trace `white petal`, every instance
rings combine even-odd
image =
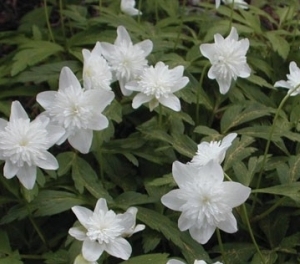
[[[184,76],[185,77],[181,77],[174,85],[171,89],[171,90],[173,93],[181,89],[187,85],[189,81],[189,78]]]
[[[17,176],[20,181],[25,188],[31,190],[29,189],[33,189],[36,179],[36,166],[28,166],[26,163],[22,166],[24,167],[20,167],[17,173]]]
[[[143,93],[138,93],[133,99],[132,103],[132,107],[135,109],[136,109],[142,105],[143,103],[150,102],[152,100],[153,96],[149,96]]]
[[[55,91],[45,91],[40,93],[36,96],[36,100],[43,108],[47,110],[48,109],[52,106],[55,100],[57,92]]]
[[[92,54],[95,55],[102,56],[102,47],[100,42],[98,40],[95,46],[92,51]]]
[[[169,261],[165,264],[186,264],[183,262],[178,260],[172,259],[171,260],[167,260]]]
[[[127,90],[136,91],[141,91],[141,87],[139,85],[137,81],[131,81],[127,83],[126,83],[125,87]]]
[[[101,43],[102,50],[102,54],[105,58],[109,60],[109,58],[113,58],[113,57],[116,52],[116,48],[113,44],[104,42]]]
[[[131,229],[132,225],[133,227],[135,223],[135,217],[130,213],[126,212],[122,214],[118,214],[116,217],[116,218],[122,220],[120,221],[122,226],[123,226],[125,230],[127,230]]]
[[[279,81],[277,81],[274,85],[274,87],[279,87],[291,89],[293,88],[287,81],[281,80]]]
[[[83,154],[85,154],[89,152],[92,142],[93,135],[93,131],[89,129],[81,129],[77,131],[76,130],[75,134],[69,136],[68,139],[69,142],[72,147],[76,149]]]
[[[11,162],[10,160],[6,160],[4,167],[4,171],[3,173],[4,177],[7,177],[5,178],[10,179],[16,175],[19,169],[19,167]]]
[[[95,106],[96,109],[94,110],[97,112],[101,112],[111,103],[115,96],[113,92],[100,89],[96,89],[92,90],[89,90],[85,92],[84,97],[85,95],[85,99],[91,106]]]
[[[223,181],[222,186],[224,190],[224,195],[223,199],[224,203],[228,204],[229,206],[233,208],[242,204],[247,200],[251,192],[251,189],[237,182],[224,182]]]
[[[153,48],[153,43],[152,41],[147,39],[148,40],[145,40],[134,45],[135,46],[137,46],[144,51],[144,55],[145,57],[149,55],[151,52]]]
[[[186,185],[186,181],[189,181],[195,177],[195,175],[198,175],[198,169],[192,166],[187,165],[182,163],[178,161],[174,161],[172,167],[172,172],[174,179],[179,187],[180,188],[184,188]]]
[[[49,141],[47,147],[48,148],[52,147],[52,146],[58,142],[58,140],[62,138],[62,136],[64,136],[66,132],[64,128],[59,126],[53,125],[48,125],[46,128],[46,129],[48,133],[48,139]]]
[[[181,208],[183,204],[185,204],[186,201],[178,197],[180,197],[182,193],[183,192],[179,189],[174,189],[176,190],[172,190],[168,193],[162,196],[161,199],[162,204],[171,209],[177,211],[181,211],[180,207]]]
[[[161,104],[175,111],[179,112],[181,110],[181,106],[180,101],[175,95],[171,94],[169,94],[168,97],[163,97],[165,96],[160,97],[158,100]]]
[[[124,260],[128,260],[131,254],[132,250],[131,246],[128,241],[123,238],[116,238],[113,242],[106,245],[106,251],[111,255],[120,258]]]
[[[289,67],[289,69],[290,73],[299,71],[299,68],[298,68],[296,63],[294,61],[290,62]]]
[[[224,178],[224,173],[222,168],[220,164],[212,160],[205,165],[198,168],[198,170],[196,176],[201,176],[201,177],[204,183],[205,181],[209,182],[213,182],[216,184],[214,185],[220,184],[223,182]]]
[[[223,44],[224,40],[223,36],[218,33],[214,35],[214,40],[216,44]]]
[[[68,233],[73,237],[80,241],[84,241],[87,237],[86,234],[86,229],[85,231],[84,227],[73,227],[71,228],[70,228]]]
[[[225,232],[229,233],[233,233],[237,231],[237,222],[233,214],[231,212],[227,214],[226,218],[227,219],[223,221],[218,223],[217,226],[217,227]]]
[[[54,170],[58,169],[59,166],[57,161],[55,157],[51,154],[48,152],[44,152],[45,159],[37,159],[36,163],[36,167],[37,166],[43,169],[50,170]]]
[[[192,238],[196,240],[198,243],[203,244],[207,243],[209,239],[210,239],[214,232],[216,227],[211,225],[205,224],[207,225],[204,225],[199,228],[198,228],[195,226],[191,227],[189,231]]]
[[[226,39],[231,39],[237,41],[238,41],[238,35],[237,31],[235,27],[232,27],[230,33]]]
[[[119,84],[121,91],[124,96],[129,96],[133,93],[132,92],[129,88],[128,90],[126,86],[128,82],[127,78],[120,78],[119,80]]]
[[[203,56],[207,58],[211,61],[211,60],[216,53],[216,51],[215,44],[201,44],[200,46],[200,50]]]
[[[89,59],[91,56],[91,52],[88,50],[87,49],[83,49],[82,52],[83,57],[84,61],[84,64],[87,64]]]
[[[103,252],[103,246],[98,243],[94,241],[88,240],[88,239],[84,241],[82,247],[82,254],[85,259],[89,261],[94,261],[98,260],[101,255]]]
[[[127,43],[127,44],[132,43],[130,36],[127,31],[125,27],[123,26],[118,26],[117,31],[117,37],[114,44],[117,45],[119,45],[122,41],[123,43],[123,41]]]
[[[18,119],[28,119],[28,116],[26,112],[22,106],[19,101],[13,101],[11,105],[11,108],[10,121]]]
[[[102,130],[108,127],[109,123],[108,119],[103,115],[100,113],[96,115],[95,115],[91,121],[88,125],[88,128],[92,130],[98,130],[96,131]]]
[[[231,84],[231,79],[229,78],[226,79],[222,78],[218,78],[218,75],[217,78],[216,78],[219,85],[219,89],[221,94],[225,94],[229,91]]]
[[[93,213],[92,211],[84,207],[80,206],[74,206],[71,208],[73,212],[76,216],[79,221],[86,229],[88,228],[87,224],[90,218],[91,216],[92,218]]]
[[[221,3],[221,0],[216,0],[215,2],[216,8],[220,8],[219,7]]]
[[[180,230],[180,231],[184,231],[190,229],[195,223],[195,221],[193,220],[188,216],[183,213],[182,213],[179,218],[178,221],[178,226]]]
[[[106,213],[108,212],[108,209],[106,200],[103,198],[99,198],[97,202],[94,210],[95,213],[101,212]]]
[[[76,90],[81,90],[82,88],[77,78],[70,68],[66,67],[63,67],[60,74],[59,81],[59,91],[62,91],[68,89],[71,85]]]
[[[222,139],[221,147],[226,148],[230,147],[234,139],[237,137],[237,133],[231,133],[229,134]]]
[[[4,130],[8,123],[9,122],[1,118],[0,119],[0,130]]]
[[[251,73],[251,69],[247,63],[243,63],[245,64],[239,65],[238,69],[237,67],[238,72],[237,70],[237,75],[242,78],[247,78],[249,77]]]

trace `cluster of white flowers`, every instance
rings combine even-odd
[[[223,160],[225,155],[226,149],[230,147],[231,143],[237,134],[229,134],[222,142],[200,143],[197,152],[191,163],[183,164],[177,161],[173,162],[172,173],[175,181],[179,188],[172,191],[162,196],[161,201],[167,207],[173,210],[181,212],[178,222],[178,226],[181,231],[189,230],[191,237],[201,244],[205,244],[213,234],[216,228],[229,233],[237,232],[237,222],[232,212],[233,208],[238,206],[245,202],[250,195],[251,189],[239,183],[235,182],[224,181],[224,173],[220,164]]]

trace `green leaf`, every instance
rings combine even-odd
[[[285,59],[288,57],[290,49],[290,45],[284,38],[279,35],[279,32],[273,31],[268,31],[264,33],[266,37],[270,42],[274,51],[278,52],[279,55],[284,59]]]
[[[28,66],[32,66],[37,64],[43,61],[50,56],[63,51],[63,49],[60,45],[47,41],[35,41],[29,40],[25,43],[20,46],[20,51],[17,52],[13,59],[14,62],[12,67],[11,74],[13,76],[17,75],[18,73],[22,71]]]
[[[115,199],[115,204],[119,207],[125,210],[129,207],[135,205],[147,204],[150,203],[157,202],[157,199],[153,199],[153,197],[149,197],[148,195],[143,194],[132,191],[128,191],[123,193],[116,198]]]
[[[244,123],[261,117],[270,115],[271,112],[274,112],[274,110],[259,103],[246,101],[242,103],[244,104],[235,104],[228,107],[225,112],[221,120],[221,129],[222,133],[227,133],[231,128],[235,127]]]
[[[159,233],[153,230],[145,229],[142,234],[143,238],[143,247],[144,253],[147,253],[154,250],[158,245],[161,241],[162,239],[161,235],[157,234]]]
[[[168,254],[162,254],[159,253],[155,254],[151,254],[134,257],[131,257],[129,260],[121,262],[120,264],[142,264],[140,263],[147,264],[166,264],[168,260]]]
[[[265,263],[270,264],[274,264],[276,261],[278,257],[277,253],[273,251],[269,250],[262,250],[261,252],[263,256],[264,262]],[[253,258],[251,262],[251,264],[253,264],[262,263],[260,255],[257,253],[256,253]]]
[[[58,176],[60,176],[64,175],[71,169],[72,165],[74,162],[76,158],[76,153],[72,152],[64,152],[57,155],[56,158],[59,164],[59,168],[57,172]]]
[[[83,192],[83,188],[86,188],[94,197],[98,199],[101,198],[105,198],[106,199],[108,203],[112,201],[112,198],[104,188],[102,184],[98,179],[98,177],[96,173],[90,165],[83,159],[77,156],[72,165],[72,177],[77,187],[79,192]]]
[[[289,181],[290,183],[295,182],[300,178],[300,154],[296,155],[298,156],[290,156],[289,161],[290,168],[289,173]]]
[[[73,206],[87,203],[87,201],[81,197],[69,192],[62,191],[46,190],[42,190],[36,198],[31,204],[32,208],[35,208],[36,210],[34,213],[35,216],[44,216],[57,214],[68,210]]]
[[[194,132],[199,134],[213,136],[211,135],[215,136],[219,136],[220,135],[218,131],[213,129],[206,126],[197,126],[194,130]]]
[[[0,264],[23,264],[23,261],[22,263],[21,258],[18,251],[14,251],[13,253],[8,256],[4,257],[5,258],[0,258]]]
[[[279,185],[278,185],[271,187],[260,189],[252,190],[252,193],[265,193],[270,194],[287,196],[288,197],[295,201],[298,204],[300,204],[300,182],[294,182],[294,183]]]
[[[43,258],[45,258],[45,264],[65,264],[70,263],[68,252],[65,250],[59,250],[55,252],[48,252],[44,254],[43,253]]]
[[[3,254],[9,254],[11,253],[11,249],[8,236],[6,232],[1,230],[0,231],[0,254],[1,252],[0,257]],[[0,262],[1,264],[1,259]]]
[[[247,263],[247,262],[250,258],[256,251],[254,245],[249,243],[225,243],[224,246],[225,256],[227,260],[230,260],[230,264],[236,264]],[[256,262],[259,263],[261,262]]]

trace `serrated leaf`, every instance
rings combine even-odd
[[[245,102],[242,104],[235,104],[227,108],[221,120],[221,129],[222,133],[227,133],[231,128],[235,127],[244,123],[261,117],[270,115],[270,113],[274,111],[273,109],[265,106],[261,104],[255,102],[251,102],[247,101],[249,102]]]
[[[290,49],[290,45],[284,38],[280,36],[278,32],[274,31],[267,31],[265,35],[266,37],[270,42],[274,51],[278,52],[279,55],[284,59],[285,59],[288,57]]]
[[[106,199],[108,203],[112,201],[112,198],[104,188],[102,184],[98,179],[98,177],[96,173],[90,165],[83,159],[77,156],[72,165],[72,177],[74,180],[77,187],[78,185],[81,191],[81,188],[86,188],[94,197],[98,199],[101,198],[105,198]]]
[[[47,41],[37,41],[27,40],[29,41],[20,46],[20,51],[16,53],[16,54],[13,59],[14,62],[12,67],[11,74],[13,76],[17,75],[20,72],[24,70],[27,66],[31,66],[35,65],[40,62],[41,62],[50,56],[62,51],[63,51],[63,48],[59,45],[58,44]]]
[[[300,182],[294,182],[294,183],[279,185],[274,186],[272,187],[260,189],[252,190],[253,193],[264,193],[277,195],[281,195],[289,197],[294,200],[297,204],[300,204]]]
[[[78,197],[78,196],[72,193],[63,191],[47,190],[42,190],[36,198],[31,204],[32,208],[35,208],[36,210],[34,213],[35,216],[42,216],[53,215],[69,210],[72,206],[79,205],[86,203],[86,202],[82,197]]]

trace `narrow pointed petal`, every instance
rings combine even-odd
[[[99,198],[97,202],[94,210],[95,213],[102,211],[103,211],[103,213],[109,212],[108,211],[108,209],[106,200],[103,198]]]
[[[211,61],[211,60],[216,52],[215,45],[213,44],[201,44],[200,46],[200,50],[203,56],[207,58]]]
[[[174,161],[176,162],[173,162],[172,171],[173,176],[179,188],[183,188],[186,186],[187,180],[193,179],[195,176],[193,175],[197,174],[198,169],[192,166],[189,166],[178,161]]]
[[[217,77],[217,81],[219,85],[219,89],[221,94],[225,94],[229,91],[231,84],[231,79],[227,78],[228,79],[218,79]]]
[[[194,226],[189,230],[190,234],[194,240],[195,239],[198,243],[202,244],[206,244],[213,234],[216,228],[217,227],[213,226],[206,224],[199,228],[198,228]]]
[[[26,164],[24,164],[24,166],[18,169],[17,176],[20,181],[25,188],[29,190],[33,189],[36,179],[36,166],[29,166]]]
[[[150,54],[153,48],[153,43],[152,41],[147,39],[148,40],[145,40],[134,45],[137,46],[143,50],[145,54],[143,55],[148,56]]]
[[[184,214],[181,214],[178,220],[178,226],[180,230],[181,231],[185,231],[189,229],[193,226],[195,225],[195,221],[194,221],[189,217]]]
[[[222,183],[224,190],[224,194],[225,192],[223,199],[226,204],[233,208],[242,204],[248,199],[251,192],[251,189],[239,183],[235,182],[226,182]]]
[[[93,131],[89,129],[81,129],[77,131],[73,135],[69,136],[68,140],[71,146],[79,151],[83,154],[85,154],[89,152],[92,142],[93,135]]]
[[[133,99],[132,104],[132,106],[135,110],[136,109],[142,105],[144,103],[149,102],[151,101],[153,97],[142,93],[138,93]]]
[[[181,199],[180,196],[182,196],[182,191],[179,189],[174,189],[176,190],[172,190],[168,193],[162,196],[161,199],[162,204],[171,209],[177,211],[181,211],[180,207],[181,208],[184,203],[185,205],[185,200]]]
[[[238,35],[237,31],[235,27],[232,27],[229,35],[227,38],[230,39],[237,41],[238,41]]]
[[[118,26],[117,31],[117,35],[118,35],[116,40],[114,44],[117,45],[118,45],[123,41],[125,41],[127,43],[132,43],[131,39],[125,27],[123,26]]]
[[[84,241],[82,247],[82,254],[85,259],[89,261],[97,261],[103,252],[103,246],[96,242],[97,241],[92,241],[87,239],[87,240]]]
[[[82,88],[77,78],[70,68],[66,67],[63,67],[60,74],[59,81],[59,91],[62,91],[68,89],[71,85],[76,90],[81,90]]]
[[[1,118],[0,119],[0,130],[4,130],[8,123],[7,121]]]
[[[11,120],[24,119],[28,119],[28,116],[26,112],[22,106],[19,101],[13,101],[11,107],[10,122]]]
[[[87,102],[89,102],[90,105],[97,105],[97,112],[102,112],[113,100],[115,96],[115,95],[112,91],[108,91],[100,89],[97,89],[93,90],[89,90],[85,92],[85,98]]]
[[[233,233],[237,231],[237,222],[235,218],[232,213],[230,213],[226,216],[226,220],[218,223],[217,226],[217,227],[225,232],[229,233]]]
[[[274,85],[274,87],[279,87],[291,89],[293,88],[287,81],[281,80],[279,81],[277,81]]]
[[[47,147],[48,148],[52,147],[53,145],[57,143],[59,139],[61,139],[63,135],[65,135],[66,132],[65,129],[59,126],[53,125],[48,125],[46,128],[46,129],[48,133],[48,139],[49,141]]]

